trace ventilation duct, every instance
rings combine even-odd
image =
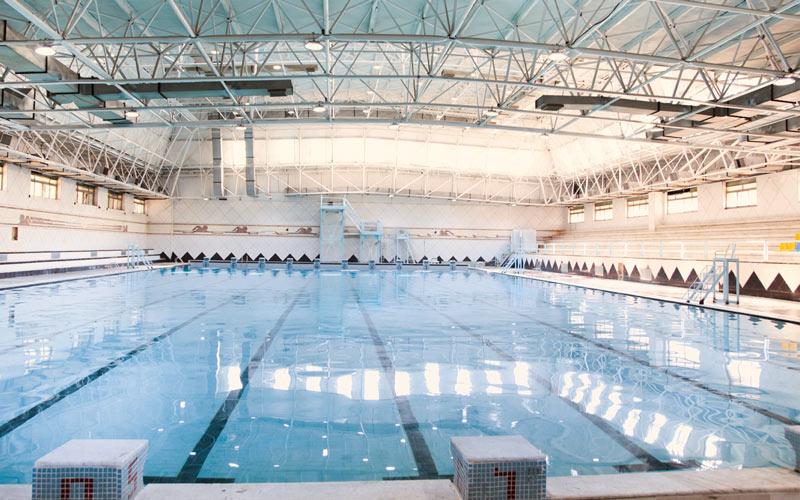
[[[167,99],[204,98],[208,97],[227,98],[231,97],[220,82],[195,82],[191,83],[133,84],[122,86],[126,91],[140,99],[153,99],[160,98]],[[264,96],[275,97],[282,97],[294,94],[291,80],[263,80],[261,81],[251,81],[231,82],[227,85],[234,97]],[[93,84],[85,91],[101,101],[107,102],[125,99],[124,93],[114,86]]]
[[[253,134],[252,129],[248,128],[245,132],[244,136],[245,140],[246,164],[245,168],[246,184],[246,194],[249,196],[256,196],[256,186],[254,162]]]
[[[212,131],[212,145],[213,167],[213,196],[217,198],[223,198],[223,181],[222,151],[220,133],[220,129],[214,128]]]
[[[546,95],[538,98],[535,104],[537,109],[548,111],[556,111],[569,110],[583,112],[587,112],[599,106],[606,106],[605,111],[639,115],[651,115],[666,118],[671,118],[680,114],[691,112],[693,108],[689,106],[685,106],[654,102],[623,99],[616,99],[602,97],[558,95]],[[706,111],[709,116],[712,111]]]

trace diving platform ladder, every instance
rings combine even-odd
[[[524,249],[519,248],[512,253],[505,262],[502,267],[503,272],[506,272],[512,269],[516,272],[524,270],[525,258],[526,253],[525,253]]]
[[[355,226],[360,238],[359,262],[373,260],[380,263],[381,253],[381,244],[384,231],[381,221],[366,222],[361,219],[346,197],[335,197],[321,196],[320,207],[320,257],[322,262],[340,262],[345,260],[344,238],[346,225]]]
[[[739,260],[735,257],[736,243],[730,243],[724,253],[716,251],[711,264],[705,267],[698,277],[694,280],[684,295],[684,300],[688,303],[695,301],[702,305],[709,295],[712,295],[713,302],[731,303],[730,272],[734,271],[735,285],[734,290],[735,294],[734,299],[736,304],[739,304],[740,295],[739,274]],[[721,293],[721,299],[717,298],[717,293]],[[720,281],[722,281],[720,290]]]
[[[406,263],[415,263],[414,259],[411,244],[410,232],[406,229],[398,229],[395,234],[395,263],[399,262]]]
[[[136,268],[140,266],[144,266],[148,269],[154,269],[152,258],[139,246],[134,244],[128,244],[126,252],[126,267],[130,269]]]

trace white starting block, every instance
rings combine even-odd
[[[121,440],[82,439],[70,441],[42,457],[35,462],[33,470],[33,500],[130,500],[143,488],[143,471],[148,445],[147,440]]]
[[[510,435],[508,436],[468,436],[451,438],[451,451],[455,467],[454,483],[463,500],[504,500],[512,498],[519,500],[545,500],[546,484],[547,457],[529,442],[521,436]]]

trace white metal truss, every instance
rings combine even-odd
[[[94,109],[72,110],[49,100],[45,90],[71,81],[50,81],[6,67],[0,86],[4,92],[33,87],[41,91],[34,122],[0,121],[0,130],[13,130],[31,144],[48,134],[112,130],[124,135],[138,129],[186,129],[200,139],[197,129],[240,125],[274,127],[332,123],[467,127],[498,130],[528,140],[523,134],[560,136],[580,147],[581,139],[620,141],[630,149],[623,156],[579,172],[561,171],[529,182],[548,187],[526,197],[495,194],[509,203],[563,203],[672,185],[678,182],[701,182],[714,176],[796,166],[800,152],[800,131],[773,131],[769,126],[800,117],[798,102],[735,100],[788,77],[800,77],[800,0],[528,0],[521,2],[418,0],[272,0],[256,2],[170,0],[146,2],[91,0],[0,0],[0,16],[26,38],[0,42],[0,48],[51,42],[59,60],[81,76],[73,81],[117,87],[126,99],[109,108],[140,112],[135,124],[108,123],[89,115]],[[142,160],[151,173],[123,172],[122,180],[141,178],[148,189],[172,193],[181,168],[178,147],[169,145],[177,133],[163,132],[168,139],[156,156]],[[191,84],[217,82],[225,92],[215,97],[186,94],[182,99],[140,99],[131,90],[136,84]],[[535,107],[535,99],[545,94],[602,97],[610,100],[587,111],[546,111]],[[238,82],[291,80],[293,93],[284,97],[236,97],[229,88]],[[652,116],[614,110],[620,100],[688,106],[686,111],[656,122]],[[714,125],[692,121],[708,109],[752,115],[745,123]],[[655,129],[685,131],[656,140],[647,135]],[[321,50],[308,50],[309,40],[320,42]],[[329,192],[337,186],[324,183],[318,192]],[[147,148],[146,140],[137,139],[138,147]],[[311,111],[319,103],[325,113]],[[435,169],[424,175],[436,177]]]

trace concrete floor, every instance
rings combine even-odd
[[[548,478],[547,500],[620,500],[627,499],[650,500],[660,499],[683,500],[713,499],[718,500],[787,500],[800,498],[800,473],[782,468],[765,468],[761,469],[657,472]],[[295,500],[307,499],[390,500],[457,500],[461,498],[449,480],[411,480],[397,481],[306,483],[158,484],[148,485],[136,496],[136,500],[257,500],[268,499]],[[0,500],[29,500],[31,496],[31,485],[0,485]]]

